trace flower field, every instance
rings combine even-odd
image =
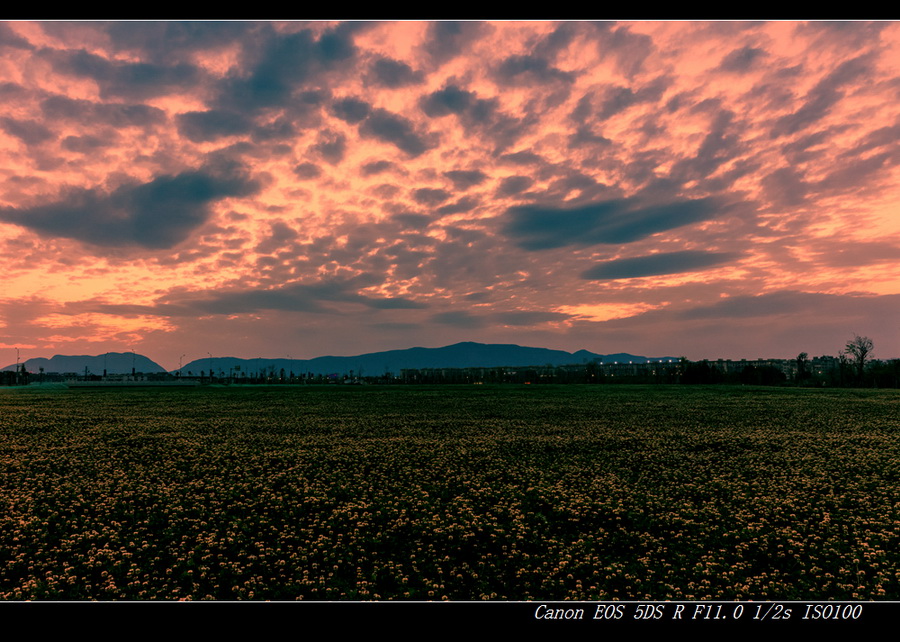
[[[900,395],[898,391],[656,386],[507,386],[362,387],[334,386],[164,389],[3,390],[0,394],[0,598],[8,600],[219,600],[820,599],[900,600]]]

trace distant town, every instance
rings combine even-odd
[[[51,385],[71,387],[98,386],[298,385],[535,384],[726,384],[775,386],[900,388],[900,359],[882,360],[872,359],[873,342],[866,337],[855,336],[839,356],[808,356],[805,352],[792,359],[689,360],[683,357],[651,358],[627,354],[601,355],[581,350],[575,353],[539,348],[467,342],[441,348],[415,348],[347,357],[321,357],[314,360],[213,357],[195,360],[174,371],[167,371],[146,357],[132,353],[110,353],[94,356],[57,356],[52,359],[31,359],[0,370],[0,386],[30,386]]]

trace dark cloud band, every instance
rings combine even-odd
[[[719,212],[719,205],[715,199],[709,198],[681,201],[641,208],[635,198],[602,201],[575,208],[559,208],[537,205],[527,205],[510,208],[505,215],[504,232],[524,249],[537,250],[576,245],[611,244],[629,243],[656,233],[712,218]]]
[[[220,176],[197,170],[173,176],[162,176],[144,184],[123,186],[108,194],[96,189],[71,191],[59,202],[22,209],[6,208],[0,211],[0,220],[28,227],[44,235],[70,238],[100,246],[138,246],[150,249],[169,249],[187,238],[191,232],[207,220],[211,203],[222,198],[251,195],[259,189],[259,185],[244,175]]]
[[[639,257],[609,261],[598,265],[583,272],[580,278],[592,280],[603,280],[620,279],[692,272],[701,270],[733,260],[740,255],[733,253],[722,253],[695,251],[682,251],[680,252],[662,253]]]

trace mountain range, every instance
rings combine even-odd
[[[184,374],[199,375],[201,371],[208,373],[211,368],[217,373],[242,372],[250,375],[261,372],[285,372],[321,374],[346,374],[352,371],[357,376],[374,376],[389,372],[398,373],[404,369],[491,367],[508,366],[513,367],[579,364],[594,361],[605,363],[629,361],[640,363],[675,357],[647,357],[621,353],[603,355],[584,350],[573,352],[507,344],[484,344],[472,342],[463,342],[438,348],[419,347],[370,353],[353,356],[323,356],[307,360],[286,358],[242,358],[209,356],[186,363],[180,370]],[[111,353],[95,356],[71,356],[57,355],[51,358],[32,358],[24,362],[27,371],[37,373],[41,367],[46,372],[69,372],[82,374],[87,367],[91,374],[101,374],[105,369],[108,374],[130,374],[132,370],[143,373],[164,372],[164,368],[146,357],[132,353]],[[15,370],[14,363],[2,370]]]

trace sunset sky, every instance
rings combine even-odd
[[[13,22],[0,24],[0,366],[35,357],[134,350],[173,370],[183,361],[214,356],[307,358],[472,341],[696,359],[836,355],[855,333],[873,338],[876,358],[900,358],[900,23],[896,22],[407,22]]]

